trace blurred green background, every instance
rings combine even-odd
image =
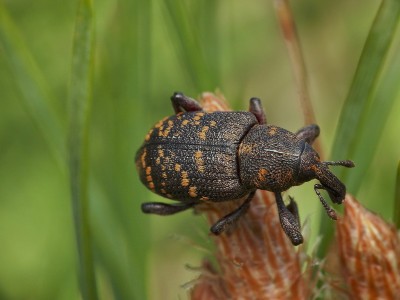
[[[98,0],[93,3],[95,26],[93,98],[90,125],[90,222],[92,229],[96,275],[100,299],[185,299],[190,282],[198,276],[198,272],[186,266],[199,267],[202,257],[211,256],[213,248],[205,218],[188,212],[165,218],[140,213],[140,202],[161,200],[140,184],[135,169],[134,156],[148,129],[161,118],[172,113],[169,98],[175,90],[196,97],[202,92],[220,90],[235,109],[247,110],[249,97],[261,97],[269,122],[294,131],[303,125],[290,64],[271,1],[253,1],[250,5],[239,0],[165,1]],[[31,1],[4,1],[0,2],[0,258],[0,299],[79,299],[78,266],[66,161],[67,107],[71,70],[73,36],[78,1],[41,0]],[[328,2],[307,0],[292,3],[309,75],[310,93],[321,132],[321,138],[326,155],[330,153],[342,106],[348,93],[365,40],[379,5],[376,1],[343,1]],[[360,189],[352,190],[363,204],[389,220],[393,217],[394,185],[399,154],[400,102],[394,100],[391,109],[380,120],[386,122],[369,167],[362,175]],[[320,205],[310,183],[290,190],[299,203],[302,220],[309,218],[312,244],[318,234]],[[397,36],[393,41],[390,56],[395,58],[400,44]],[[391,95],[398,100],[398,88]]]

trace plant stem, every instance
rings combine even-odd
[[[81,0],[79,4],[76,23],[73,47],[72,64],[72,73],[69,102],[69,138],[68,143],[71,195],[79,260],[79,269],[81,293],[83,299],[97,299],[97,293],[92,245],[92,238],[90,230],[89,211],[88,182],[89,156],[88,145],[90,109],[92,82],[93,54],[93,39],[94,41],[92,4],[91,0]]]

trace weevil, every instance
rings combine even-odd
[[[314,184],[314,190],[330,218],[336,219],[336,213],[327,203],[319,191],[325,190],[333,202],[339,204],[343,202],[346,192],[346,186],[329,170],[329,166],[355,167],[353,162],[348,160],[338,161],[321,161],[319,155],[311,146],[320,133],[319,126],[314,124],[306,126],[294,133],[277,126],[267,124],[266,117],[259,98],[251,98],[249,111],[214,112],[208,113],[203,111],[202,106],[195,100],[180,93],[174,93],[171,99],[175,114],[159,121],[148,133],[143,144],[136,154],[136,166],[142,183],[152,191],[164,197],[182,202],[178,204],[155,202],[142,203],[142,212],[163,215],[169,215],[183,211],[204,202],[219,202],[245,198],[242,204],[236,209],[216,222],[210,229],[212,233],[218,235],[239,219],[248,209],[257,189],[272,191],[275,195],[281,226],[294,246],[303,243],[297,211],[297,205],[292,199],[287,207],[284,203],[281,193],[293,186],[297,186],[316,178],[320,183]]]

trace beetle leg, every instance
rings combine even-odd
[[[315,124],[310,124],[312,125],[308,125],[302,128],[296,132],[296,136],[301,139],[304,140],[311,145],[318,136],[319,136],[320,130],[319,126]]]
[[[289,196],[290,202],[286,207],[292,214],[295,218],[296,219],[298,228],[302,227],[301,226],[299,214],[297,203],[295,201],[293,197]]]
[[[197,202],[193,202],[174,205],[158,202],[148,202],[142,204],[141,207],[143,213],[155,214],[160,215],[169,215],[177,213],[188,209],[192,207],[197,204],[199,203]]]
[[[297,246],[303,242],[303,238],[300,231],[299,221],[285,205],[281,195],[278,191],[275,195],[281,225],[284,231],[291,241],[293,245]],[[291,203],[288,207],[290,208]]]
[[[202,110],[202,106],[195,100],[191,98],[186,96],[182,93],[178,92],[175,92],[171,97],[172,104],[174,109],[175,113],[184,112],[184,111],[188,112],[193,111],[200,111]]]
[[[323,185],[319,184],[315,184],[314,187],[314,189],[316,193],[326,212],[331,219],[336,220],[337,220],[337,216],[335,210],[331,208],[328,204],[324,199],[318,190],[318,189],[322,189],[326,190],[326,189]]]
[[[244,202],[235,210],[222,218],[215,223],[210,229],[210,230],[213,234],[218,235],[220,234],[237,221],[248,209],[250,205],[251,200],[254,198],[255,192],[256,191],[254,191],[249,194]]]
[[[254,114],[257,119],[259,123],[259,124],[264,125],[267,123],[266,118],[266,116],[262,106],[261,102],[259,98],[251,98],[250,100],[250,104],[249,111]]]

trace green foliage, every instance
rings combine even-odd
[[[90,212],[88,191],[89,165],[89,127],[91,106],[93,69],[94,65],[93,54],[94,27],[93,12],[91,0],[83,0],[79,2],[73,43],[72,66],[72,72],[69,101],[69,110],[68,161],[70,177],[71,196],[75,227],[75,232],[79,257],[79,263],[80,285],[83,299],[97,299],[97,292],[94,265],[94,258],[90,220]]]
[[[395,35],[400,18],[400,2],[395,0],[382,2],[372,25],[357,67],[351,87],[341,113],[333,145],[332,156],[335,161],[345,157],[355,161],[356,168],[351,170],[342,168],[338,173],[345,183],[348,191],[356,195],[364,179],[364,175],[369,169],[390,113],[399,95],[400,71],[400,57],[398,53],[398,46],[391,57],[387,55]],[[323,254],[328,247],[333,231],[326,218],[322,218],[320,231],[326,238],[320,250]]]
[[[28,1],[0,1],[0,84],[2,108],[0,114],[0,233],[3,242],[0,257],[0,299],[64,299],[95,298],[96,292],[100,299],[169,299],[186,294],[179,286],[196,277],[197,273],[184,269],[185,263],[198,266],[202,257],[211,251],[204,218],[187,213],[168,218],[153,217],[141,214],[140,202],[159,199],[138,182],[133,158],[150,125],[172,112],[168,98],[176,89],[195,96],[206,90],[220,89],[236,109],[246,109],[251,96],[262,97],[269,122],[294,130],[303,126],[287,55],[271,4],[260,1],[250,5],[238,1],[103,1],[63,1],[37,0],[34,5]],[[346,181],[350,192],[360,195],[371,195],[360,200],[386,217],[393,215],[392,201],[399,147],[397,135],[400,124],[392,112],[399,108],[398,99],[400,71],[398,35],[395,31],[400,7],[396,1],[384,1],[370,31],[377,8],[374,3],[350,4],[345,0],[329,4],[316,4],[310,1],[294,3],[294,11],[310,77],[312,95],[324,145],[333,143],[332,159],[355,159],[357,168],[338,175]],[[310,183],[290,191],[298,201],[302,215],[314,220],[319,204]],[[359,59],[359,64],[337,127],[335,142],[331,138],[342,103]],[[317,235],[319,225],[312,223],[311,231]],[[321,213],[323,226],[330,221]],[[370,34],[359,58],[368,30]]]

